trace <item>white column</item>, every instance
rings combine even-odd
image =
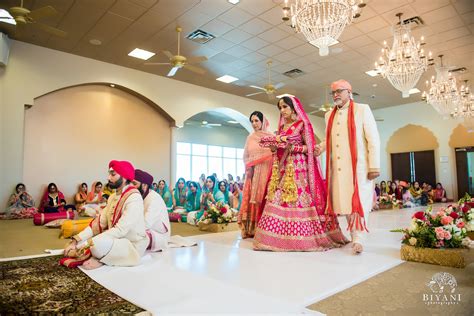
[[[176,160],[177,150],[177,135],[178,127],[171,127],[171,138],[170,163],[171,167],[169,181],[168,183],[171,188],[171,184],[172,184],[176,183],[177,159]]]

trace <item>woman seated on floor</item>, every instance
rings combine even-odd
[[[231,208],[235,210],[235,211],[239,211],[242,201],[242,192],[238,183],[236,182],[235,181],[232,185],[233,191],[232,196],[232,203]]]
[[[413,183],[413,187],[412,185],[409,190],[411,195],[412,195],[412,202],[417,206],[418,206],[422,205],[421,201],[422,197],[422,190],[420,186],[418,181],[416,181]]]
[[[74,199],[75,200],[76,208],[77,210],[81,210],[85,204],[87,199],[88,193],[88,186],[86,183],[82,183],[79,187]]]
[[[183,207],[175,207],[172,212],[169,213],[169,220],[172,222],[187,222],[187,217],[189,212],[198,211],[200,210],[200,196],[201,194],[197,183],[190,180],[187,184],[188,189],[186,191],[186,199]],[[179,187],[179,182],[184,180],[183,178],[179,178],[177,187]]]
[[[47,187],[44,193],[40,203],[39,212],[48,213],[54,213],[72,210],[75,210],[75,206],[71,205],[66,205],[66,201],[64,196],[62,192],[58,190],[58,189],[55,183],[50,183]]]
[[[210,203],[216,203],[215,195],[217,190],[216,179],[214,176],[207,176],[204,188],[201,193],[200,207],[200,211],[192,211],[188,213],[187,219],[187,223],[191,225],[196,225],[202,216],[204,212],[208,209]]]
[[[226,181],[224,180],[223,180],[218,183],[218,189],[215,194],[215,199],[216,203],[220,202],[224,204],[226,204],[230,206],[232,205],[233,196],[231,195],[229,191],[229,187]]]
[[[164,201],[168,209],[168,211],[171,211],[173,207],[173,202],[171,194],[169,189],[165,181],[166,180],[160,180],[158,183],[158,191],[157,191]]]
[[[0,219],[19,219],[32,218],[36,214],[38,210],[34,205],[34,201],[31,195],[27,193],[25,185],[22,182],[16,185],[14,193],[11,195],[6,208],[4,212],[0,212]]]
[[[187,195],[186,182],[184,178],[179,178],[173,190],[173,210],[183,210],[185,209],[186,199]]]
[[[99,181],[92,183],[91,193],[90,191],[88,195],[85,204],[81,210],[80,210],[82,215],[93,217],[96,217],[99,212],[101,207],[106,205],[104,205],[105,200],[102,195],[102,183]]]
[[[447,202],[447,197],[446,192],[441,183],[437,183],[436,187],[433,191],[433,198],[434,202],[438,203],[442,202],[443,203]]]

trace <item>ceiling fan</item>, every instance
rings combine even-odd
[[[39,8],[35,10],[31,11],[24,7],[23,6],[23,0],[21,0],[21,4],[20,7],[11,7],[8,11],[11,16],[4,16],[0,17],[0,22],[2,22],[17,25],[17,29],[25,27],[27,25],[34,25],[46,32],[56,36],[62,37],[66,37],[67,33],[61,30],[42,23],[36,21],[45,18],[59,14],[57,10],[51,6],[47,6]]]
[[[319,106],[315,106],[309,105],[312,107],[316,107],[317,109],[308,113],[310,115],[315,113],[322,112],[324,113],[329,111],[332,110],[333,106],[328,100],[328,88],[326,85],[325,90],[325,103]]]
[[[207,56],[195,56],[188,58],[184,56],[180,55],[180,34],[182,31],[182,27],[177,27],[176,31],[178,34],[178,50],[177,55],[173,55],[170,51],[162,51],[169,59],[169,63],[145,63],[145,65],[173,65],[167,76],[170,77],[174,76],[179,69],[184,68],[199,74],[202,75],[206,73],[206,70],[192,65],[192,64],[196,64],[207,60]]]
[[[247,97],[265,93],[268,95],[269,99],[272,99],[276,90],[282,88],[285,84],[281,82],[275,85],[272,85],[271,80],[271,76],[270,69],[272,62],[270,59],[267,63],[268,75],[268,84],[267,84],[263,87],[252,85],[249,86],[256,89],[263,90],[260,92],[253,93],[245,95],[247,96]]]

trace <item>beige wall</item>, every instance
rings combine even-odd
[[[389,153],[399,153],[417,151],[434,150],[439,147],[438,143],[436,138],[430,130],[422,126],[409,124],[394,132],[388,141],[386,147],[386,151]]]
[[[36,99],[32,108],[26,110],[25,121],[23,168],[23,180],[37,201],[48,182],[55,182],[68,199],[72,200],[72,196],[77,192],[77,185],[82,182],[90,184],[97,180],[103,181],[107,178],[108,161],[115,159],[131,161],[135,167],[148,171],[156,177],[170,180],[170,163],[171,131],[168,120],[161,116],[158,111],[138,98],[120,90],[105,86],[88,85],[61,90]]]
[[[446,189],[449,197],[453,197],[457,195],[457,188],[455,162],[455,153],[449,142],[454,129],[459,125],[458,121],[450,119],[445,120],[429,105],[423,102],[402,105],[386,108],[374,111],[374,115],[385,120],[377,123],[381,139],[381,169],[382,173],[380,179],[383,180],[391,179],[390,153],[387,149],[387,145],[390,138],[397,130],[409,124],[421,126],[429,130],[435,136],[439,146],[435,151],[435,161],[437,182],[441,182]],[[468,133],[465,130],[465,139],[461,140],[462,146],[468,146],[474,139],[474,133]],[[424,148],[421,140],[418,148]],[[459,128],[466,130],[463,126]],[[413,150],[416,150],[416,145]]]

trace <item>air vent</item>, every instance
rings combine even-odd
[[[204,44],[215,38],[215,36],[202,30],[198,29],[188,35],[186,38],[192,41],[200,44]]]
[[[301,76],[305,74],[302,70],[296,68],[291,70],[290,70],[282,74],[286,76],[287,76],[291,78],[295,78]]]

